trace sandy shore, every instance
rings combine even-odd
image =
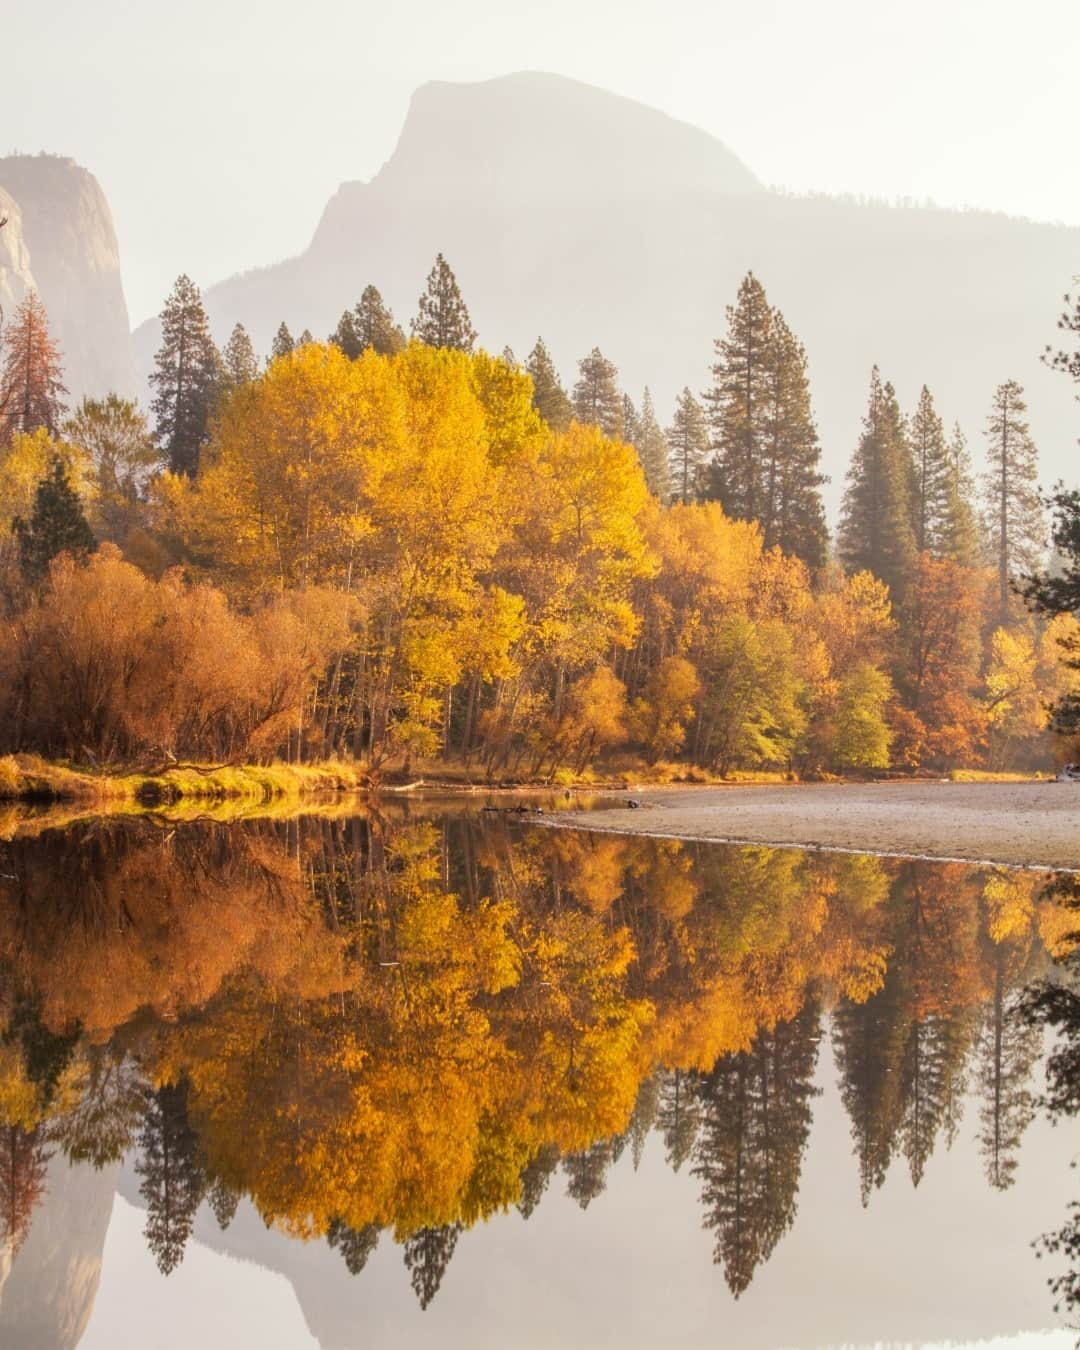
[[[573,827],[703,840],[790,845],[938,859],[984,861],[1044,868],[1080,869],[1080,784],[1037,782],[1015,784],[927,782],[891,783],[872,784],[648,788],[626,794],[641,803],[641,809],[607,809],[574,818]]]

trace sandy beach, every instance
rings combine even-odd
[[[906,783],[647,788],[618,795],[641,803],[639,809],[617,807],[574,818],[573,827],[693,839],[800,846],[952,860],[983,861],[1042,868],[1080,869],[1080,784],[1049,782],[1009,783],[920,782]]]

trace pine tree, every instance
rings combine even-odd
[[[980,554],[980,542],[977,516],[973,504],[974,489],[969,452],[966,447],[966,439],[959,424],[955,424],[952,435],[946,448],[946,501],[941,546],[943,556],[964,566],[971,567],[978,565]]]
[[[868,570],[888,585],[895,602],[903,595],[915,550],[910,507],[911,460],[902,418],[892,385],[882,383],[876,365],[872,370],[868,410],[863,423],[863,432],[848,471],[838,542],[840,559],[850,572]]]
[[[637,439],[635,443],[650,491],[665,505],[670,500],[671,488],[669,465],[669,449],[663,432],[656,418],[650,391],[646,386],[643,395],[640,414],[637,420]]]
[[[59,348],[49,335],[47,313],[36,293],[31,291],[18,307],[5,333],[6,354],[0,381],[0,445],[8,444],[16,433],[30,433],[42,427],[54,438],[58,433],[65,409],[62,396],[68,392],[63,383]]]
[[[542,338],[538,337],[524,367],[533,380],[532,404],[541,417],[553,430],[562,431],[566,429],[573,417],[573,406],[561,383],[557,372]]]
[[[375,1224],[367,1224],[359,1229],[354,1229],[340,1220],[333,1220],[326,1236],[331,1247],[340,1251],[349,1272],[353,1276],[357,1275],[363,1270],[378,1244],[380,1231]]]
[[[823,568],[827,557],[828,535],[820,489],[826,478],[819,472],[820,448],[811,408],[805,349],[791,331],[778,309],[771,311],[771,332],[766,357],[766,400],[763,419],[761,521],[765,548],[778,547],[803,559],[811,568]]]
[[[455,1224],[421,1229],[406,1241],[404,1252],[405,1264],[411,1275],[411,1284],[422,1309],[426,1309],[438,1291],[463,1229],[461,1222]]]
[[[210,414],[216,399],[221,361],[211,338],[208,318],[198,289],[185,274],[178,278],[161,314],[162,342],[155,359],[155,370],[149,378],[155,394],[150,407],[155,419],[155,440],[164,453],[171,471],[195,476],[201,449],[207,438]]]
[[[727,307],[728,335],[715,340],[716,361],[712,368],[714,383],[705,394],[714,457],[710,475],[709,495],[720,501],[727,515],[744,520],[759,520],[764,505],[762,474],[768,412],[773,316],[761,284],[750,271],[740,285],[735,305]]]
[[[930,552],[936,559],[946,555],[951,478],[948,450],[941,418],[937,413],[930,390],[923,385],[918,404],[909,426],[909,437],[913,467],[911,497],[912,530],[916,552]]]
[[[987,426],[987,469],[981,477],[986,539],[998,581],[998,619],[1003,625],[1008,619],[1012,577],[1034,572],[1041,562],[1046,541],[1046,530],[1037,483],[1037,452],[1024,416],[1026,409],[1022,388],[1016,381],[1007,381],[996,389]]]
[[[305,328],[302,332],[296,343],[297,348],[314,343],[315,339],[309,328]]]
[[[0,1126],[0,1247],[5,1247],[12,1258],[17,1256],[28,1234],[35,1209],[44,1194],[48,1163],[51,1153],[47,1150],[45,1129],[39,1125],[28,1131],[14,1124]]]
[[[259,373],[258,360],[251,339],[243,325],[238,322],[234,327],[230,336],[221,353],[221,382],[224,391],[230,392],[256,379]]]
[[[640,461],[640,445],[642,426],[638,413],[633,401],[628,394],[623,394],[622,399],[622,428],[621,435],[623,440],[638,450]]]
[[[186,1082],[175,1085],[165,1085],[148,1094],[147,1113],[139,1141],[141,1154],[135,1165],[136,1174],[141,1178],[140,1194],[147,1203],[145,1235],[150,1249],[162,1274],[168,1275],[181,1263],[191,1233],[196,1212],[207,1190],[207,1181],[199,1159],[198,1140],[188,1121]]]
[[[268,365],[274,361],[290,354],[294,351],[297,345],[286,323],[282,321],[273,339]]]
[[[668,1164],[677,1172],[692,1152],[701,1127],[701,1105],[702,1095],[698,1078],[679,1068],[665,1074],[661,1084],[657,1123],[664,1139]]]
[[[614,364],[605,358],[599,349],[595,348],[578,362],[579,378],[573,394],[575,416],[579,422],[599,426],[606,436],[617,439],[623,437],[623,404],[618,385],[618,371]]]
[[[470,317],[453,272],[440,252],[427,279],[426,289],[419,299],[418,313],[411,323],[412,332],[422,342],[433,347],[472,351],[477,334],[471,324]]]
[[[348,359],[355,360],[364,350],[357,328],[353,310],[344,310],[335,329],[328,337],[328,343],[337,346]]]
[[[82,561],[96,548],[96,541],[84,514],[78,495],[71,486],[62,460],[58,455],[53,461],[51,473],[38,484],[29,524],[16,516],[11,526],[18,542],[21,569],[27,581],[33,584],[42,580],[48,572],[51,561],[63,551]]]
[[[393,355],[404,348],[406,341],[404,334],[375,286],[368,284],[353,312],[353,324],[361,352],[372,347],[379,355]]]
[[[709,447],[708,429],[703,408],[689,388],[685,386],[677,401],[672,423],[667,433],[670,457],[670,474],[675,495],[684,504],[693,502],[699,495],[702,473]]]

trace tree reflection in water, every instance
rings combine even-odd
[[[935,1147],[956,1137],[968,1088],[979,1096],[978,1139],[991,1186],[1012,1183],[1020,1139],[1036,1108],[1031,1081],[1045,1023],[1068,1033],[1051,1056],[1048,1110],[1057,1117],[1076,1111],[1080,1020],[1069,941],[1076,891],[1030,873],[759,848],[738,849],[516,826],[481,813],[392,818],[331,813],[227,823],[100,820],[57,829],[16,819],[0,854],[0,1236],[15,1251],[25,1238],[52,1150],[100,1168],[131,1153],[147,1212],[145,1236],[163,1274],[177,1267],[204,1199],[224,1229],[246,1195],[267,1222],[298,1238],[326,1241],[358,1275],[387,1229],[399,1245],[421,1307],[434,1299],[462,1234],[479,1220],[513,1207],[529,1219],[561,1171],[565,1189],[584,1209],[604,1192],[609,1170],[627,1149],[635,1168],[653,1132],[671,1168],[694,1176],[716,1261],[737,1297],[794,1223],[823,1031],[828,1031],[853,1140],[855,1183],[867,1204],[899,1158],[917,1186]],[[1080,1212],[1044,1246],[1077,1262]],[[1061,1302],[1076,1306],[1077,1275],[1057,1281]]]

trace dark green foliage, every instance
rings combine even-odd
[[[946,497],[945,514],[940,542],[942,556],[967,567],[977,566],[981,559],[981,545],[977,518],[973,504],[974,491],[970,458],[962,430],[957,423],[946,449]]]
[[[915,552],[915,542],[911,524],[910,491],[912,474],[911,459],[899,406],[891,384],[882,384],[877,366],[872,370],[868,409],[863,422],[863,432],[848,471],[838,542],[839,558],[850,572],[867,569],[888,585],[895,602],[903,597]]]
[[[405,1264],[411,1275],[411,1284],[422,1309],[426,1310],[438,1291],[463,1229],[463,1224],[457,1223],[450,1225],[422,1229],[407,1240],[404,1253]]]
[[[751,272],[741,281],[735,305],[727,308],[728,331],[725,337],[715,339],[716,361],[712,367],[713,385],[704,395],[710,426],[714,457],[711,467],[709,495],[720,501],[727,516],[745,520],[759,520],[764,505],[762,476],[769,391],[773,316],[763,287]]]
[[[620,439],[624,433],[624,407],[618,384],[618,371],[614,364],[605,358],[599,348],[595,348],[578,362],[579,378],[573,393],[574,414],[579,422],[599,426],[606,436]]]
[[[805,351],[778,310],[773,309],[770,341],[766,359],[767,382],[762,463],[762,537],[766,548],[778,547],[801,558],[813,569],[824,567],[827,555],[828,535],[820,488],[827,480],[819,471],[820,449],[811,407]]]
[[[412,332],[421,341],[430,346],[471,352],[477,336],[454,274],[443,255],[439,253],[428,277],[425,292],[420,296],[418,313],[411,323]]]
[[[937,413],[930,390],[924,385],[921,391],[918,405],[908,427],[913,471],[911,495],[912,527],[916,552],[930,552],[936,558],[947,556],[946,547],[949,521],[950,487],[956,477],[950,470],[949,454],[941,418]]]
[[[356,1276],[363,1270],[377,1246],[379,1238],[379,1230],[374,1224],[368,1224],[357,1230],[340,1220],[333,1220],[327,1234],[327,1239],[330,1246],[340,1252],[350,1274]]]
[[[996,389],[987,425],[987,468],[981,478],[986,538],[991,560],[997,574],[999,623],[1008,621],[1012,578],[1032,574],[1041,562],[1046,540],[1046,531],[1037,481],[1037,452],[1024,416],[1026,409],[1022,388],[1016,381],[1007,381]]]
[[[542,419],[555,430],[565,430],[574,415],[573,406],[560,381],[556,370],[542,338],[538,337],[535,345],[526,362],[525,369],[532,379],[534,387],[532,401],[534,407]]]
[[[677,400],[672,423],[667,432],[670,461],[669,473],[674,497],[684,504],[696,500],[701,490],[701,479],[709,448],[708,429],[703,408],[687,386]]]
[[[385,304],[378,289],[373,285],[367,285],[353,312],[353,328],[361,351],[373,348],[379,355],[392,355],[401,350],[406,344],[404,333]]]
[[[295,349],[297,345],[286,323],[282,320],[272,342],[269,363],[288,355]]]
[[[58,456],[53,459],[52,472],[38,484],[29,524],[17,516],[11,524],[18,542],[20,566],[25,579],[32,584],[40,582],[47,574],[51,561],[61,553],[68,553],[77,559],[85,559],[96,547],[96,540],[83,512],[79,497],[70,484],[64,464]]]
[[[723,1267],[726,1281],[736,1298],[748,1288],[758,1264],[767,1259],[794,1221],[802,1159],[811,1123],[811,1102],[817,1092],[812,1083],[817,1056],[819,1013],[810,1005],[794,1020],[760,1033],[750,1051],[725,1057],[698,1083],[703,1125],[694,1153],[694,1175],[701,1179],[705,1226],[715,1232],[714,1262]]]
[[[256,379],[259,373],[258,360],[250,337],[242,324],[237,322],[221,354],[223,392],[230,392]]]
[[[220,358],[210,334],[209,322],[199,290],[185,274],[178,278],[161,314],[162,342],[155,359],[155,370],[149,379],[155,393],[150,407],[156,422],[154,436],[172,472],[195,476],[201,450],[208,437],[210,416],[217,397],[220,375]]]
[[[348,359],[355,360],[364,350],[357,328],[353,310],[344,310],[335,329],[328,337],[328,342],[338,347]]]
[[[199,1157],[198,1139],[190,1125],[187,1112],[188,1087],[185,1083],[165,1085],[148,1094],[146,1116],[139,1140],[140,1156],[134,1167],[141,1180],[140,1193],[148,1206],[144,1234],[161,1274],[168,1275],[181,1263],[191,1232],[196,1212],[207,1190],[207,1181]]]
[[[671,486],[668,458],[669,454],[667,442],[656,418],[650,391],[646,388],[643,395],[640,414],[637,419],[637,437],[634,441],[650,491],[665,505],[670,500]]]
[[[313,335],[309,329],[305,328],[302,332],[296,343],[297,348],[313,343],[315,340]]]

